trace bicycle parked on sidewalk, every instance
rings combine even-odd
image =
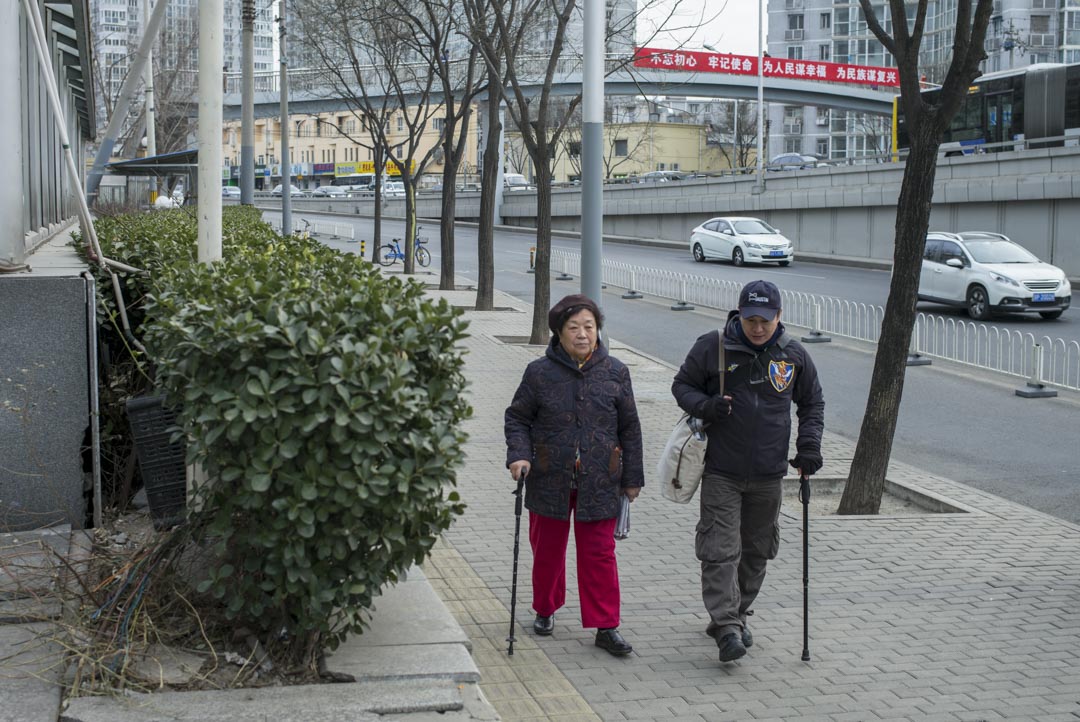
[[[390,266],[398,260],[404,261],[405,255],[400,246],[400,239],[394,238],[391,243],[382,245],[379,250],[379,261],[381,266]],[[417,235],[415,240],[414,257],[416,262],[422,267],[427,267],[431,261],[431,254],[424,246],[427,240],[419,235],[421,227],[417,225]]]

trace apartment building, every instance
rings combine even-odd
[[[102,128],[107,123],[106,110],[117,96],[130,68],[130,64],[142,38],[144,25],[154,2],[167,0],[90,0],[90,25],[93,40],[99,100],[97,111],[99,124]],[[154,47],[156,76],[165,76],[169,82],[156,82],[159,92],[174,92],[179,97],[187,98],[197,87],[198,0],[168,0],[168,4],[161,34]],[[256,72],[274,70],[274,4],[260,0],[255,3],[256,13],[254,28],[254,60]],[[217,0],[222,4],[224,15],[223,41],[224,47],[224,70],[241,71],[241,12],[243,0]],[[141,114],[141,101],[133,103],[133,115]]]
[[[290,164],[293,183],[303,190],[331,184],[340,179],[370,171],[364,169],[374,161],[374,153],[365,118],[360,118],[347,110],[290,117]],[[260,118],[255,121],[254,133],[256,190],[269,190],[281,180],[283,170],[280,164],[281,123],[277,118]],[[222,171],[227,183],[239,184],[241,130],[240,121],[225,122],[223,133],[224,157],[227,168]],[[403,155],[409,129],[405,116],[399,112],[391,115],[386,128],[387,140],[398,156]],[[437,111],[427,122],[421,136],[416,157],[417,161],[439,143],[444,119]],[[470,137],[460,173],[473,176],[477,171],[478,134],[474,123],[470,129]],[[434,185],[442,176],[444,160],[441,148],[436,148],[421,180],[421,185]]]
[[[805,60],[817,60],[875,66],[896,66],[894,61],[869,30],[856,0],[768,0],[768,53],[774,57]],[[1080,0],[995,0],[993,16],[987,34],[985,72],[993,72],[1043,62],[1080,62]],[[833,159],[844,159],[886,154],[889,149],[889,119],[878,116],[822,107],[770,104],[768,109],[769,127],[766,157],[793,152]],[[930,0],[920,58],[921,71],[928,82],[942,82],[951,58],[951,47],[956,14],[956,0]],[[884,6],[878,6],[879,18],[886,30],[891,32],[891,20]]]

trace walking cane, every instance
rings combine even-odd
[[[808,511],[810,495],[810,487],[809,478],[805,473],[800,473],[799,497],[803,507],[803,575],[802,579],[803,585],[803,640],[802,661],[810,661],[810,655],[808,645]]]
[[[517,481],[517,486],[515,492],[515,526],[513,556],[511,601],[510,614],[510,623],[507,654],[512,657],[514,653],[513,649],[515,638],[515,621],[517,586],[520,528],[523,503],[523,492],[527,471],[523,469]]]

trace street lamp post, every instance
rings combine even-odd
[[[764,115],[763,68],[763,59],[764,53],[762,36],[763,24],[763,0],[758,0],[758,25],[757,29],[758,43],[757,76],[757,109],[758,113],[757,126],[757,148],[756,161],[757,183],[754,192],[759,194],[764,191],[763,155],[764,151],[764,134],[765,130]]]

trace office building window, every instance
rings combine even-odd
[[[404,127],[404,115],[397,115],[397,131],[403,131]]]
[[[620,157],[626,157],[628,154],[628,141],[625,139],[617,139],[615,142],[615,149],[614,147],[615,156]]]
[[[803,46],[789,46],[787,49],[787,55],[788,59],[799,60],[803,60]]]
[[[827,29],[831,28],[831,13],[826,12],[820,14],[820,29]]]
[[[784,153],[801,153],[801,138],[797,137],[786,137],[784,141]]]
[[[816,141],[816,155],[821,158],[829,158],[829,138],[818,138]]]
[[[801,13],[797,15],[788,15],[788,30],[802,30],[804,26],[803,24],[804,17]]]
[[[831,49],[829,44],[820,44],[819,47],[819,60],[825,61],[829,61],[831,56]]]

